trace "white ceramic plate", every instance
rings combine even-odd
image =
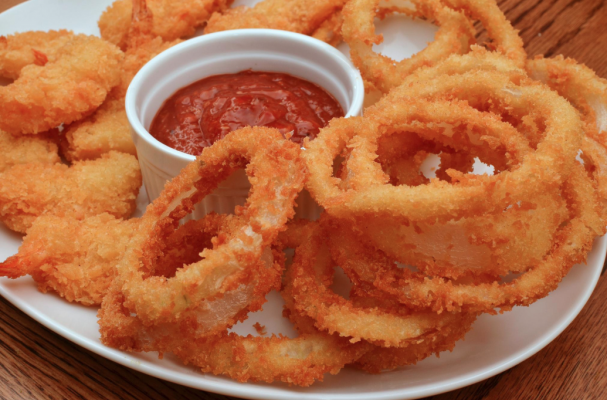
[[[432,357],[414,366],[378,375],[370,375],[346,368],[336,376],[326,376],[325,381],[308,388],[295,388],[280,384],[240,384],[226,378],[203,374],[169,357],[158,360],[155,354],[129,354],[105,347],[100,343],[95,309],[68,303],[51,294],[44,295],[38,292],[31,278],[26,277],[16,280],[0,279],[0,294],[24,312],[55,332],[96,353],[128,367],[159,378],[207,391],[241,397],[260,399],[408,399],[428,396],[452,390],[481,381],[505,370],[530,357],[549,343],[566,328],[577,315],[587,301],[598,280],[605,257],[607,239],[603,237],[596,240],[587,264],[574,267],[555,292],[527,308],[520,307],[504,315],[480,317],[464,342],[460,342],[452,353],[443,354],[440,359]],[[0,15],[0,35],[30,30],[69,29],[86,34],[98,34],[97,19],[111,0],[31,0]],[[422,49],[433,37],[436,28],[428,24],[395,18],[382,23],[378,28],[385,33],[386,41],[379,49],[398,60]],[[251,315],[246,325],[240,325],[234,329],[240,333],[254,333],[251,324],[260,321],[271,332],[293,333],[287,322],[282,319],[280,297],[272,292],[264,311]],[[0,225],[0,261],[16,252],[22,238]],[[142,192],[139,210],[140,213],[147,202]],[[251,4],[255,1],[237,0],[237,4]]]

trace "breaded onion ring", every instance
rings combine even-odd
[[[110,89],[117,85],[120,79],[120,65],[123,55],[119,49],[97,37],[82,35],[75,35],[54,53],[54,60],[50,60],[43,66],[31,64],[22,68],[17,79],[7,86],[0,87],[0,129],[15,134],[39,133],[78,120],[94,111],[105,99]]]
[[[304,167],[300,160],[298,146],[287,140],[276,130],[257,127],[238,130],[206,149],[200,157],[186,168],[166,186],[159,198],[150,205],[141,220],[140,229],[131,241],[130,248],[117,267],[119,273],[116,280],[125,298],[124,305],[146,324],[168,323],[187,320],[200,321],[202,309],[210,300],[243,286],[254,288],[256,281],[249,279],[258,271],[261,278],[271,263],[263,254],[294,212],[293,207],[295,198],[303,187]],[[162,239],[179,221],[193,210],[193,206],[213,190],[217,184],[238,168],[242,168],[248,163],[246,170],[252,185],[249,197],[243,212],[247,221],[228,238],[221,246],[203,253],[204,259],[181,270],[173,278],[165,279],[145,276],[145,267],[151,265],[153,257],[162,251]],[[216,322],[211,319],[199,328],[205,332],[214,328]],[[247,305],[245,300],[242,308],[235,310],[234,315]],[[215,316],[220,319],[228,316]]]
[[[342,34],[343,17],[342,10],[340,10],[335,12],[322,23],[320,25],[311,35],[313,37],[317,39],[325,42],[333,46],[336,46],[341,43],[343,39]]]
[[[329,287],[332,281],[334,264],[321,227],[319,224],[307,240],[297,247],[292,266],[292,293],[296,309],[314,320],[316,328],[350,338],[351,342],[357,342],[362,339],[386,347],[403,347],[420,340],[425,336],[434,334],[445,326],[452,324],[460,319],[460,315],[447,313],[440,315],[433,313],[411,313],[408,309],[401,307],[397,308],[355,307],[351,302],[332,292]]]
[[[345,5],[343,11],[344,20],[342,30],[343,39],[350,45],[352,62],[359,68],[364,79],[372,83],[374,87],[385,93],[402,82],[404,78],[420,67],[433,65],[455,53],[464,54],[469,51],[470,45],[475,43],[474,36],[474,28],[464,15],[444,6],[438,0],[424,1],[413,0],[415,8],[399,7],[390,2],[386,3],[379,0],[352,0]],[[433,21],[440,27],[433,41],[425,49],[411,57],[397,62],[373,51],[372,45],[381,43],[384,37],[375,35],[374,19],[377,9],[381,10],[382,16],[394,12],[401,12],[416,17],[424,17]]]
[[[595,237],[605,233],[605,222],[598,211],[598,198],[590,180],[586,175],[582,166],[576,163],[569,177],[563,184],[563,196],[567,201],[571,220],[556,232],[554,246],[551,253],[520,276],[507,283],[468,283],[452,281],[439,278],[429,278],[424,274],[415,273],[406,269],[397,268],[392,261],[381,252],[353,239],[351,233],[343,232],[351,237],[340,241],[339,249],[343,254],[335,259],[349,276],[354,276],[362,282],[368,282],[380,291],[411,307],[425,309],[430,308],[437,312],[447,311],[494,312],[495,307],[506,311],[516,305],[528,305],[545,296],[554,289],[574,264],[584,261]]]
[[[462,339],[476,318],[476,314],[460,314],[449,323],[441,325],[441,329],[406,342],[406,347],[397,348],[393,347],[381,347],[381,345],[368,343],[364,340],[358,341],[357,345],[366,346],[366,352],[351,365],[372,373],[378,373],[383,370],[413,364],[433,354],[448,350],[452,350],[456,341]],[[281,294],[285,302],[283,314],[291,320],[299,333],[305,335],[319,332],[315,325],[315,320],[299,310],[294,297],[294,288],[297,284],[296,268],[291,265],[284,276]],[[298,249],[308,243],[313,234],[318,235],[319,228],[316,223],[301,220],[290,222],[288,230],[279,236],[281,246]],[[404,312],[403,306],[394,301],[369,297],[362,287],[356,285],[350,293],[350,298],[352,309],[367,310],[375,309],[382,313],[389,309],[395,310],[399,309]],[[328,272],[327,281],[322,284],[328,286],[332,278]],[[301,256],[314,256],[305,250]],[[320,257],[326,260],[328,257]]]
[[[123,299],[116,287],[107,295],[100,313],[100,323],[103,343],[131,351],[171,351],[186,363],[201,368],[203,372],[209,372],[219,375],[227,375],[239,381],[262,381],[267,382],[280,381],[307,387],[317,380],[322,380],[325,373],[337,373],[343,366],[356,360],[371,347],[364,343],[353,345],[345,339],[323,333],[315,330],[305,333],[294,339],[283,337],[245,337],[224,331],[217,336],[196,339],[189,330],[174,324],[157,325],[150,327],[145,326],[122,305]],[[217,233],[220,226],[227,224],[227,216],[215,216],[212,221],[208,215],[201,221],[205,227],[201,232],[207,235]],[[170,243],[171,251],[179,250],[183,241],[178,236],[179,229],[174,235],[173,244],[181,244],[174,247]],[[165,264],[170,258],[167,253],[155,266],[155,271],[166,268]],[[275,253],[275,258],[284,264],[284,258]],[[245,315],[241,313],[237,319],[245,319]],[[179,260],[186,260],[180,255]]]
[[[380,212],[404,217],[412,221],[445,221],[470,215],[472,209],[476,212],[502,210],[515,202],[525,200],[534,193],[542,192],[546,187],[558,187],[566,177],[573,163],[583,137],[581,123],[576,111],[562,98],[545,87],[528,81],[521,85],[515,85],[508,76],[493,71],[472,71],[459,75],[445,76],[433,81],[401,86],[366,112],[366,119],[348,120],[344,119],[331,121],[330,125],[322,130],[315,140],[307,143],[308,150],[303,155],[310,171],[307,187],[315,199],[333,215],[340,216]],[[481,105],[487,97],[498,107],[520,119],[532,111],[544,119],[545,133],[536,150],[527,156],[517,169],[492,176],[458,176],[457,186],[436,180],[427,185],[413,187],[384,185],[343,192],[335,180],[331,180],[333,161],[341,152],[351,138],[364,132],[364,138],[357,145],[363,161],[369,166],[360,168],[373,168],[373,147],[379,137],[400,124],[410,124],[415,117],[414,107],[403,107],[403,103],[412,104],[418,98],[434,98],[439,97],[456,98]]]
[[[561,56],[549,59],[538,57],[527,62],[527,69],[531,77],[545,83],[551,88],[567,99],[580,112],[584,125],[585,136],[581,148],[582,152],[581,156],[584,160],[586,169],[590,172],[597,185],[603,204],[603,208],[607,213],[607,84],[607,80],[600,78],[589,68],[570,59],[566,59]]]
[[[489,37],[492,41],[488,46],[495,49],[497,53],[505,56],[517,66],[523,68],[526,62],[527,56],[523,46],[524,44],[517,31],[512,26],[498,6],[496,1],[492,0],[441,0],[448,6],[456,10],[464,13],[472,19],[480,21],[487,32]]]
[[[389,217],[359,218],[356,224],[362,237],[401,263],[415,265],[429,275],[457,278],[468,275],[502,275],[511,272],[522,272],[535,262],[541,260],[551,248],[554,233],[567,216],[563,201],[558,193],[542,193],[530,201],[512,204],[507,210],[465,218],[440,224],[418,222],[414,223]],[[528,142],[515,128],[489,113],[484,113],[458,102],[437,101],[430,103],[419,99],[408,107],[415,120],[410,124],[388,124],[387,132],[394,131],[384,147],[396,155],[411,144],[414,134],[404,135],[403,131],[416,133],[420,137],[469,154],[482,160],[500,161],[493,157],[485,157],[488,150],[505,154],[506,161],[500,162],[502,168],[516,168],[532,150]],[[355,137],[348,145],[351,149],[348,155],[343,184],[349,189],[369,188],[393,182],[377,162],[369,164],[370,153],[379,154],[378,140],[370,145],[361,142]],[[443,162],[451,163],[451,168],[461,162],[453,158],[454,153],[442,153],[441,169],[436,173],[447,180],[453,172],[444,170]],[[397,174],[413,176],[419,170],[405,171],[407,164],[397,165]],[[470,168],[472,159],[465,157],[465,168]],[[397,182],[395,184],[413,186],[405,182]],[[402,138],[396,143],[395,137]]]
[[[368,343],[351,344],[345,339],[319,332],[305,334],[293,339],[285,337],[254,337],[250,335],[245,337],[232,333],[225,333],[218,339],[195,341],[177,349],[175,353],[186,365],[190,364],[201,368],[203,372],[210,372],[216,375],[226,375],[240,382],[250,381],[255,382],[270,382],[279,381],[300,386],[309,386],[316,381],[322,381],[325,373],[337,374],[347,364],[354,362],[368,351]]]
[[[423,338],[402,348],[395,348],[375,346],[358,359],[352,366],[370,373],[378,374],[384,371],[414,364],[434,354],[438,356],[441,352],[453,350],[456,342],[463,339],[466,334],[471,328],[477,316],[473,313],[462,313],[457,320],[442,327],[439,331],[432,335],[427,335]],[[387,303],[395,303],[392,301],[380,300],[370,297],[365,293],[361,294],[357,291],[351,291],[350,298],[357,306],[376,307],[385,307]]]

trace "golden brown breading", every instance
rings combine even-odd
[[[0,130],[0,173],[15,165],[31,163],[55,164],[60,162],[57,145],[54,140],[47,136],[42,134],[34,136],[15,136]]]
[[[137,159],[131,155],[111,151],[97,160],[76,162],[71,167],[61,164],[47,165],[35,163],[17,165],[0,174],[0,220],[13,230],[20,232],[26,232],[36,218],[42,215],[72,216],[79,219],[107,212],[117,217],[129,217],[136,207],[135,201],[141,185],[141,175]]]
[[[224,14],[216,13],[210,19],[205,29],[205,33],[236,29],[261,28],[285,30],[305,34],[310,34],[317,28],[333,13],[345,4],[345,0],[265,0],[250,8],[243,6],[227,10]]]
[[[0,275],[15,278],[30,274],[38,284],[39,291],[46,292],[50,290],[57,292],[68,301],[73,301],[88,305],[99,305],[114,277],[114,266],[124,252],[138,220],[134,219],[125,221],[106,213],[81,220],[69,217],[60,217],[52,215],[44,215],[37,219],[29,230],[17,255],[10,257],[0,265]]]
[[[57,53],[74,35],[71,31],[64,30],[46,32],[38,31],[33,31],[4,36],[0,36],[0,76],[11,79],[17,79],[21,71],[25,66],[33,64],[43,66],[50,61],[54,61]]]
[[[233,0],[180,0],[176,1],[158,0],[149,0],[147,4],[151,12],[156,16],[152,33],[168,41],[172,41],[179,38],[193,35],[196,28],[203,25],[209,18],[213,12],[222,11],[230,6]],[[132,0],[117,0],[104,12],[98,22],[102,38],[118,46],[123,49],[127,49],[129,28],[131,23],[132,5]]]
[[[110,90],[120,82],[120,63],[124,55],[118,48],[94,36],[74,35],[66,44],[58,49],[53,58],[42,66],[31,64],[22,68],[17,79],[7,86],[0,86],[0,129],[15,134],[26,134],[43,132],[80,119],[92,113],[105,99]]]

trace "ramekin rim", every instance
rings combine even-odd
[[[306,35],[287,31],[271,29],[238,29],[207,34],[184,41],[164,51],[145,64],[138,72],[130,83],[125,100],[125,108],[128,120],[133,131],[148,144],[176,158],[190,162],[195,160],[197,157],[169,147],[152,136],[144,126],[136,111],[137,107],[135,103],[138,92],[148,77],[158,65],[180,53],[187,51],[203,42],[219,41],[253,35],[259,37],[286,38],[306,44],[325,52],[339,62],[345,71],[348,71],[348,76],[351,82],[354,82],[352,102],[344,117],[351,116],[362,109],[364,98],[364,85],[360,73],[348,58],[334,47],[324,42]]]

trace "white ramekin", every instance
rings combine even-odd
[[[156,114],[167,98],[181,88],[206,77],[220,74],[235,73],[249,69],[253,70],[286,73],[313,82],[329,91],[338,101],[346,112],[346,117],[361,115],[364,96],[363,82],[358,71],[342,53],[323,42],[304,35],[278,30],[249,29],[220,32],[197,37],[173,47],[154,58],[141,69],[134,78],[127,92],[125,106],[145,185],[150,201],[158,197],[166,182],[173,178],[196,157],[168,147],[151,136],[147,130]],[[199,218],[212,211],[220,213],[232,213],[235,206],[244,204],[250,187],[244,171],[238,171],[220,185],[214,193],[206,197],[196,208],[193,217]],[[300,196],[296,213],[299,218],[317,219],[320,209],[305,191]]]

